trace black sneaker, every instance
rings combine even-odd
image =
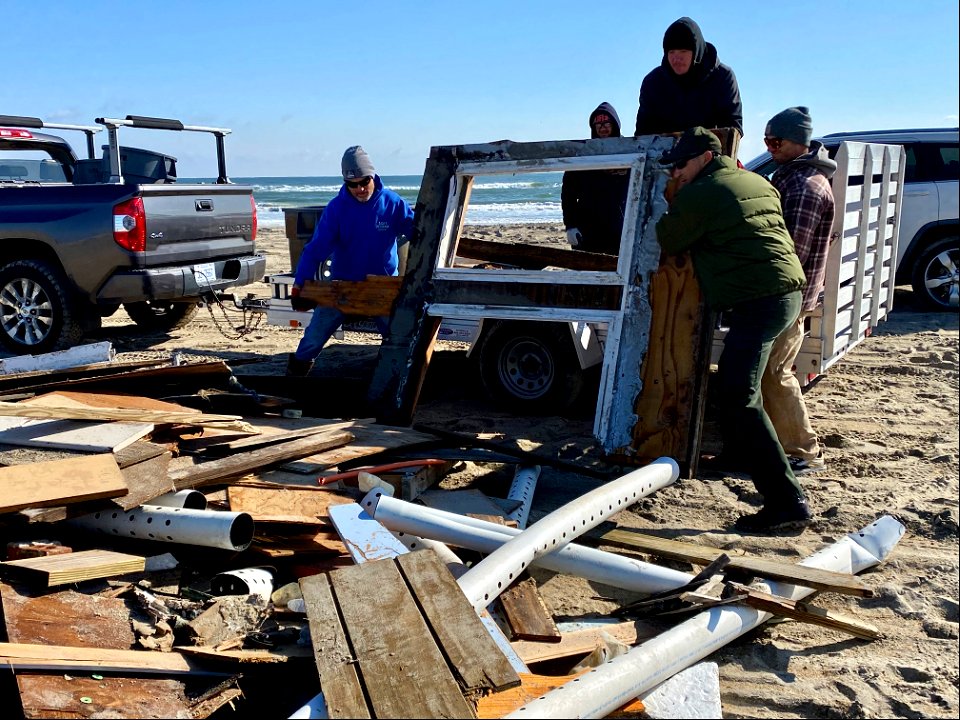
[[[771,507],[765,506],[756,513],[740,517],[735,523],[735,529],[746,532],[759,533],[772,533],[800,529],[808,525],[811,519],[811,514],[806,501],[788,507],[778,506]]]
[[[810,460],[794,457],[789,457],[788,460],[791,468],[795,476],[823,470],[826,468],[825,460],[822,451],[815,458]]]

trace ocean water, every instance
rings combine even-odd
[[[466,224],[562,223],[560,196],[562,180],[562,172],[542,172],[475,178],[466,217]],[[324,205],[338,193],[342,185],[342,178],[335,176],[325,177],[233,177],[235,183],[252,185],[258,210],[258,222],[261,227],[284,227],[284,208]],[[413,206],[416,202],[421,183],[421,175],[401,175],[397,176],[381,176],[384,185],[398,193]]]

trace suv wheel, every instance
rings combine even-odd
[[[494,324],[486,334],[479,355],[481,377],[486,390],[496,402],[519,413],[538,413],[565,410],[575,404],[584,387],[584,377],[573,347],[573,342],[566,324],[534,321],[501,321]]]
[[[42,260],[16,260],[0,267],[0,343],[13,352],[19,354],[39,354],[76,345],[84,335],[83,303],[70,302],[67,282],[59,269]]]
[[[184,327],[194,318],[200,306],[195,302],[149,301],[137,302],[125,303],[124,308],[132,320],[141,328],[152,331],[166,331]]]
[[[955,236],[941,239],[930,245],[917,259],[913,266],[912,287],[922,306],[935,310],[951,310],[955,312],[960,310],[960,240]]]

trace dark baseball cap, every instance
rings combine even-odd
[[[663,153],[658,161],[664,166],[671,166],[680,161],[690,159],[698,156],[709,150],[720,155],[722,151],[720,141],[714,133],[707,129],[700,126],[695,126],[685,131],[677,141],[673,148]]]

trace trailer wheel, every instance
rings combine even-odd
[[[166,331],[185,327],[197,314],[199,306],[196,302],[178,302],[157,300],[159,301],[145,301],[125,303],[124,308],[132,320],[141,328],[152,331]]]
[[[960,309],[960,239],[956,236],[939,239],[921,253],[913,265],[912,286],[920,304],[929,309],[956,312]]]
[[[84,303],[71,302],[68,282],[59,269],[42,260],[16,260],[0,266],[0,342],[15,354],[37,354],[74,347],[84,336]]]
[[[584,375],[580,367],[567,326],[563,323],[532,321],[498,321],[485,333],[479,355],[481,377],[486,390],[493,400],[509,409],[522,414],[536,414],[566,410],[575,404],[584,388]]]

